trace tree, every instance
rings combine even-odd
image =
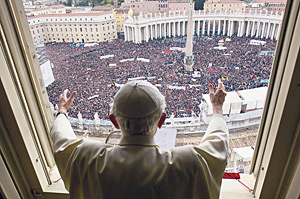
[[[75,5],[78,6],[88,6],[89,4],[89,2],[88,1],[85,1],[81,2]]]
[[[60,2],[66,6],[71,6],[72,1],[70,0],[66,1],[68,2]]]
[[[204,4],[205,0],[194,0],[195,2],[195,10],[203,10],[204,6]]]

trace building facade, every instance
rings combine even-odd
[[[66,14],[73,13],[71,14],[88,13],[99,13],[104,11],[108,11],[108,9],[104,10],[100,10],[96,8],[94,10],[90,7],[70,7],[62,5],[58,5],[52,6],[44,5],[36,6],[38,5],[33,5],[31,6],[29,5],[24,7],[26,14],[27,17],[32,16],[42,15],[51,14]]]
[[[123,20],[127,18],[127,16],[132,16],[133,14],[133,13],[131,9],[126,9],[118,8],[113,11],[113,14],[116,19],[116,28],[117,32],[124,32],[123,27]]]
[[[209,0],[204,3],[204,10],[213,10],[217,11],[234,10],[244,10],[244,8],[246,5],[247,4],[243,1],[237,0]]]
[[[66,14],[44,15],[40,15],[32,17],[28,17],[28,21],[32,36],[33,40],[37,43],[60,42],[72,42],[81,43],[98,42],[109,41],[117,38],[116,21],[112,14],[108,13],[87,13],[85,14]]]
[[[285,10],[287,0],[258,0],[258,2],[263,3],[265,10],[270,11],[280,12],[279,13],[286,11]]]
[[[159,1],[151,1],[133,0],[126,0],[121,4],[121,8],[126,9],[132,9],[133,13],[136,14],[141,12],[148,13],[159,13],[160,11],[160,6],[165,4],[168,2],[164,1],[166,3],[162,3]]]
[[[66,14],[67,12],[67,8],[63,6],[50,6],[52,7],[34,8],[36,7],[32,8],[28,8],[26,9],[25,7],[26,15],[29,16],[33,16],[49,14]]]
[[[188,11],[189,9],[190,4],[189,0],[169,0],[168,3],[168,11]],[[192,8],[194,11],[194,1],[192,4]]]
[[[275,1],[269,0],[259,0],[255,2],[253,2],[248,4],[245,9],[247,12],[251,12],[255,10],[260,11],[265,11],[278,12],[280,14],[285,11],[286,4],[286,0],[273,0]]]
[[[108,11],[112,11],[114,7],[112,6],[96,6],[92,8],[91,11],[92,12],[97,12],[95,13],[99,12]]]
[[[125,0],[123,4],[122,2],[121,8],[128,9],[132,9],[134,14],[139,14],[140,12],[147,13],[162,13],[172,11],[184,11],[184,10],[188,11],[190,2],[188,1],[190,0],[166,0],[156,1],[158,0],[153,1],[145,0],[147,1],[139,0]],[[193,3],[193,10],[194,8],[194,1]]]
[[[190,1],[188,0],[168,0],[168,8],[167,12],[170,11],[188,11],[190,6]],[[192,10],[194,10],[194,2],[192,2]]]
[[[217,35],[222,35],[231,36],[235,34],[239,37],[244,36],[256,38],[261,38],[278,39],[280,33],[281,23],[283,16],[283,12],[280,16],[277,12],[256,12],[250,13],[242,12],[224,11],[220,12],[214,11],[202,11],[194,11],[193,18],[193,33],[197,35],[206,35],[210,36]],[[162,13],[149,15],[129,17],[124,21],[124,25],[125,41],[132,41],[136,43],[140,43],[143,41],[148,41],[149,39],[153,39],[165,37],[179,36],[183,36],[187,34],[187,30],[188,12],[171,12],[167,13]]]

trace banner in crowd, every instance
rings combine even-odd
[[[41,65],[40,66],[41,71],[42,75],[45,85],[45,87],[47,87],[52,83],[55,81],[54,76],[52,71],[53,65],[48,59],[46,62]]]
[[[100,56],[100,59],[105,59],[110,58],[115,56],[113,55],[103,55],[105,56]]]
[[[134,61],[134,58],[129,58],[131,59],[126,59],[120,60],[120,62],[133,61]]]
[[[169,85],[168,88],[171,89],[182,90],[186,90],[186,87],[184,86],[175,86]]]
[[[148,62],[150,62],[150,60],[145,58],[137,58],[137,61]]]
[[[190,88],[195,87],[201,87],[201,85],[189,85]]]
[[[228,47],[221,46],[217,46],[213,48],[216,50],[226,50],[227,48]]]
[[[197,78],[195,77],[199,77],[200,79],[201,75],[200,71],[194,71],[194,74],[193,72],[192,77]]]
[[[88,100],[90,100],[98,97],[100,95],[96,95],[89,97]]]
[[[253,45],[265,45],[267,42],[259,40],[255,40],[254,39],[250,40],[250,43],[248,44]]]
[[[133,81],[140,80],[144,80],[145,79],[144,75],[143,77],[140,77],[128,78],[128,81]]]
[[[157,77],[155,76],[150,76],[152,77],[147,77],[147,79],[155,79]]]
[[[260,82],[263,83],[269,83],[269,79],[261,79]]]
[[[86,43],[85,42],[84,47],[92,47],[98,45],[98,43]]]
[[[185,52],[185,48],[177,47],[170,47],[171,52],[172,51],[176,50],[180,51]]]

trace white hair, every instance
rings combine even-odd
[[[115,116],[115,118],[119,125],[124,136],[135,135],[152,135],[156,132],[158,123],[166,107],[165,100],[164,96],[162,96],[162,102],[160,106],[157,111],[156,111],[150,115],[145,117],[135,118],[123,116],[118,114],[116,110],[116,106],[112,103],[110,112]]]

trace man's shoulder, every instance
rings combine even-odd
[[[187,146],[182,146],[173,148],[169,150],[169,151],[174,158],[184,159],[187,160],[189,158],[193,159],[199,155],[199,154],[195,148],[197,148],[197,146],[195,145],[185,145]]]
[[[81,153],[87,154],[88,153],[92,154],[99,153],[103,153],[106,149],[114,147],[111,145],[107,145],[109,144],[102,143],[98,141],[84,138],[81,142],[77,147],[77,151]]]

